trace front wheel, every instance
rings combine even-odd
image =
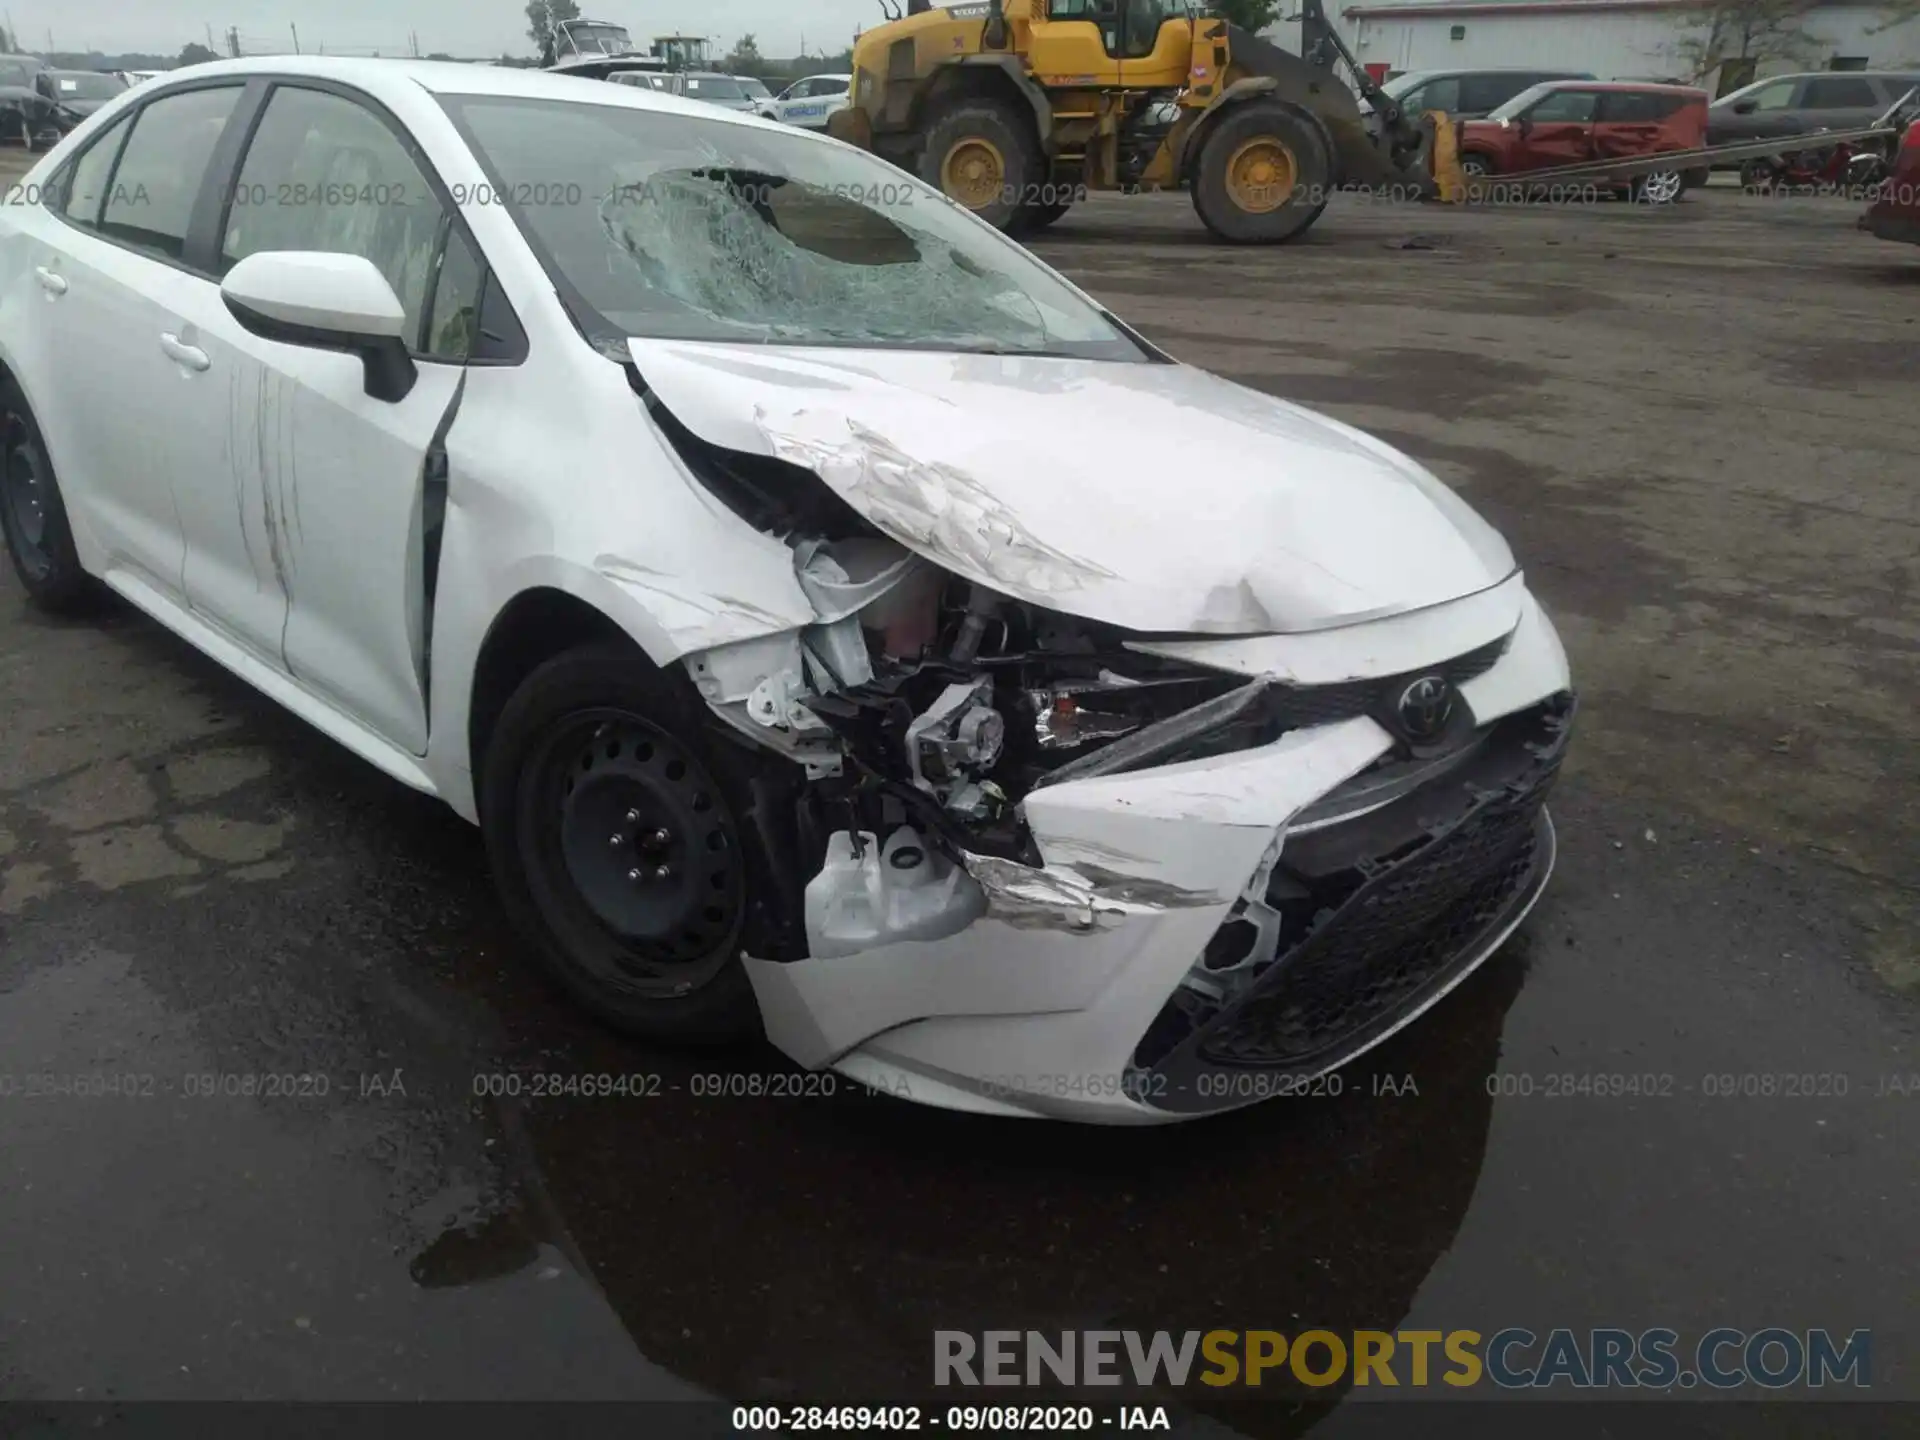
[[[624,645],[593,645],[564,653],[535,670],[506,703],[481,760],[481,820],[492,867],[507,914],[559,986],[584,1008],[615,1028],[647,1038],[704,1041],[741,1038],[757,1027],[757,1010],[741,958],[759,861],[736,778],[738,763],[709,744],[697,705]]]
[[[935,119],[927,133],[919,167],[921,177],[986,222],[1005,232],[1016,227],[1024,207],[1032,200],[1042,168],[1040,151],[1030,119],[1008,102],[987,98],[960,101]]]
[[[1198,217],[1215,237],[1234,244],[1273,244],[1293,240],[1306,231],[1325,209],[1332,184],[1331,158],[1320,128],[1309,117],[1283,103],[1254,100],[1233,107],[1209,130],[1191,175],[1192,200]]]

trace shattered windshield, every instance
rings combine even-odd
[[[627,336],[773,344],[933,349],[1139,361],[1148,358],[1115,323],[1032,258],[923,183],[870,155],[789,131],[627,106],[491,96],[446,96],[442,101],[465,131],[503,196],[532,200],[509,208],[574,307],[585,330]]]

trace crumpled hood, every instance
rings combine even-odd
[[[1515,570],[1507,544],[1418,463],[1350,427],[1187,366],[923,352],[774,347],[632,339],[628,347],[644,381],[683,424],[710,443],[807,466],[881,531],[961,577],[1037,605],[1139,631],[1242,635],[1312,631],[1421,609],[1490,588]]]

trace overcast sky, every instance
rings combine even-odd
[[[61,50],[140,51],[175,54],[189,41],[204,43],[210,25],[222,54],[227,27],[238,27],[245,49],[292,45],[290,26],[297,26],[304,49],[405,52],[410,32],[417,32],[421,51],[480,57],[529,52],[523,0],[0,0],[0,11],[8,12],[20,46],[33,49],[57,48]],[[743,32],[754,32],[763,55],[783,57],[798,53],[803,37],[809,53],[834,52],[847,46],[856,26],[871,26],[882,19],[877,0],[698,0],[692,4],[661,0],[580,0],[583,17],[624,24],[642,44],[653,35],[682,29],[714,38],[724,53]]]

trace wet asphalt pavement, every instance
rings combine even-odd
[[[1566,635],[1584,705],[1575,756],[1555,798],[1561,865],[1545,900],[1505,951],[1425,1019],[1344,1075],[1342,1092],[1157,1132],[1108,1132],[953,1116],[849,1092],[798,1100],[709,1097],[705,1078],[786,1072],[773,1052],[668,1053],[609,1038],[531,979],[486,882],[477,834],[434,804],[385,780],[127,608],[88,624],[51,623],[0,587],[0,1394],[19,1399],[928,1399],[934,1329],[1628,1329],[1872,1329],[1872,1398],[1920,1400],[1920,1090],[1917,499],[1913,406],[1920,378],[1920,256],[1854,234],[1852,205],[1705,194],[1664,215],[1620,207],[1463,213],[1337,206],[1306,245],[1259,254],[1208,247],[1180,198],[1090,201],[1035,248],[1180,356],[1373,429],[1435,466],[1505,530]],[[1245,1435],[1299,1434],[1319,1417],[1293,1398],[1179,1396]],[[630,1076],[627,1096],[532,1098],[540,1076]],[[43,1094],[45,1076],[119,1077],[114,1095]]]

